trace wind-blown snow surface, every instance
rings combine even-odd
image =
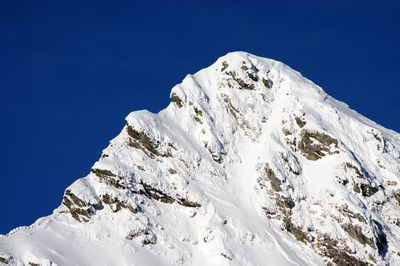
[[[385,264],[400,265],[400,135],[376,124],[329,96],[319,87],[282,63],[236,51],[220,58],[211,66],[185,78],[182,83],[172,88],[170,105],[158,114],[142,111],[132,112],[126,119],[127,124],[116,138],[112,140],[87,177],[77,180],[66,190],[62,204],[52,215],[40,219],[31,226],[17,228],[5,236],[0,235],[0,261],[19,265],[33,263],[44,265],[319,265],[330,263],[344,265]]]

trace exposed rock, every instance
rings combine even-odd
[[[273,171],[269,166],[268,163],[264,168],[265,178],[270,181],[271,187],[277,192],[283,191],[282,190],[281,185],[282,183],[280,179],[276,177],[275,173]]]
[[[197,116],[203,116],[203,112],[195,106],[194,105],[193,109]]]
[[[348,162],[345,163],[345,167],[346,171],[348,169],[353,169],[355,172],[358,178],[363,179],[365,179],[365,177],[357,167],[352,164]]]
[[[228,66],[227,62],[225,61],[223,61],[222,64],[221,72],[225,71]]]
[[[392,197],[396,200],[398,205],[400,206],[400,190],[396,190],[394,191],[393,192]]]
[[[209,153],[212,159],[216,162],[220,164],[222,163],[222,159],[219,154],[216,153],[212,151],[211,147],[209,147],[207,143],[203,144],[205,145],[205,147]]]
[[[140,190],[139,193],[149,198],[151,198],[161,202],[171,204],[175,202],[176,202],[180,205],[187,207],[191,207],[193,208],[197,207],[201,207],[201,204],[200,204],[178,196],[175,198],[160,190],[148,184],[142,182],[141,184],[144,190]]]
[[[203,124],[199,117],[195,116],[193,118],[195,121],[196,122],[200,124]]]
[[[341,206],[336,206],[336,209],[342,214],[350,219],[356,219],[361,222],[365,224],[367,224],[367,222],[365,218],[359,213],[355,213],[349,210],[348,205],[346,204]]]
[[[175,169],[169,168],[168,171],[171,175],[172,173],[172,175],[177,173],[177,171]]]
[[[68,208],[69,212],[73,218],[79,222],[88,222],[90,218],[90,216],[94,214],[96,209],[97,210],[98,209],[102,206],[97,204],[93,205],[90,205],[86,204],[83,200],[79,198],[69,190],[66,190],[66,191],[63,198],[62,204]]]
[[[154,199],[158,201],[160,201],[164,203],[168,203],[170,204],[174,202],[176,200],[162,191],[153,187],[150,185],[145,183],[141,183],[142,187],[143,185],[143,190],[140,191],[140,193],[144,195]]]
[[[285,156],[283,153],[280,153],[281,157],[285,163],[287,167],[287,169],[295,175],[300,175],[300,172],[296,170],[293,169],[291,164],[289,162],[288,158],[286,157]]]
[[[290,216],[286,216],[284,219],[284,226],[285,230],[292,234],[296,239],[297,240],[304,243],[310,242],[306,233],[302,231],[302,228],[293,224],[291,219]]]
[[[234,71],[230,71],[226,73],[231,76],[234,81],[238,83],[240,89],[250,90],[254,90],[254,88],[255,88],[253,84],[249,84],[245,83],[242,79],[238,78],[235,72]]]
[[[4,264],[9,264],[10,263],[10,259],[6,258],[0,256],[0,262]]]
[[[179,108],[183,107],[182,100],[174,93],[172,93],[170,97],[171,101],[175,103]]]
[[[112,186],[118,189],[124,189],[127,187],[123,184],[121,184],[121,180],[116,179],[117,175],[108,170],[94,168],[90,171],[93,173],[98,177],[99,177],[100,182],[104,183],[110,186]]]
[[[271,86],[270,81],[264,78],[262,78],[262,81],[265,87],[269,89],[271,89]]]
[[[298,143],[298,148],[307,159],[312,160],[317,160],[329,154],[339,153],[338,148],[338,140],[333,138],[326,134],[321,132],[315,131],[310,131],[303,129],[301,132],[300,137],[301,137]]]
[[[102,194],[102,200],[105,204],[109,205],[113,212],[117,212],[128,207],[128,205],[124,202],[120,201],[117,197],[113,197],[108,194],[104,194],[103,196]],[[135,210],[131,205],[129,209],[132,213],[137,213],[137,209]]]
[[[182,206],[194,208],[196,207],[200,207],[202,206],[198,203],[189,201],[189,200],[182,198],[178,198],[178,204],[182,205]]]
[[[361,193],[361,190],[358,184],[359,183],[354,182],[354,179],[353,182],[353,191],[357,193]]]
[[[371,135],[372,133],[372,135],[378,142],[382,142],[382,140],[377,133],[373,132],[370,132]]]
[[[242,61],[241,69],[245,71],[246,71],[250,68],[248,68],[245,61]]]
[[[258,77],[254,75],[251,73],[247,73],[249,78],[254,81],[257,82],[258,82]]]
[[[374,187],[370,184],[362,184],[364,183],[360,184],[361,192],[362,190],[362,195],[365,197],[369,197],[376,193],[376,192],[380,190],[376,187]]]
[[[371,265],[367,262],[363,261],[359,259],[354,256],[352,256],[350,250],[347,248],[338,248],[339,244],[337,240],[333,239],[327,234],[320,234],[317,238],[317,242],[314,246],[318,251],[320,255],[331,259],[333,263],[339,266],[348,266],[353,265],[362,266],[366,266]]]
[[[353,238],[355,239],[362,244],[367,244],[373,248],[375,248],[374,240],[371,238],[369,238],[362,233],[362,229],[359,225],[355,225],[350,223],[345,223],[347,224],[342,224],[341,226],[343,229],[345,231]]]
[[[301,119],[302,118],[300,118],[296,116],[295,119],[296,122],[299,127],[302,128],[306,125],[306,121]]]
[[[96,175],[101,178],[112,177],[116,177],[116,175],[109,170],[97,169],[95,168],[90,171]]]
[[[282,130],[283,134],[286,136],[292,135],[293,134],[289,131],[291,130],[287,130],[289,129],[283,127]]]
[[[229,256],[224,253],[221,253],[221,257],[222,256],[231,261],[233,260],[233,258]]]
[[[143,229],[133,230],[124,238],[127,240],[132,240],[135,238],[141,238],[141,244],[143,245],[156,244],[157,242],[157,238],[155,234],[149,229],[145,228],[147,229]]]
[[[128,144],[132,147],[142,150],[145,154],[152,158],[156,156],[162,156],[156,148],[156,146],[153,142],[150,137],[148,137],[146,133],[142,132],[139,132],[134,129],[127,123],[127,132],[128,134],[131,138]]]

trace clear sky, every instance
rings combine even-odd
[[[208,66],[227,52],[240,50],[282,61],[319,85],[330,95],[346,103],[353,109],[384,126],[400,132],[400,6],[399,1],[131,1],[14,1],[0,2],[0,136],[1,140],[0,167],[1,188],[0,199],[0,233],[6,233],[14,227],[31,224],[38,218],[49,214],[61,203],[64,189],[75,180],[88,174],[92,165],[100,156],[101,152],[123,127],[125,116],[132,111],[144,108],[156,113],[168,105],[170,89],[187,75]]]

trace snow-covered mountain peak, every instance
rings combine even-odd
[[[145,110],[133,112],[126,117],[126,125],[118,136],[113,139],[85,178],[79,179],[66,189],[61,206],[51,215],[40,219],[31,227],[15,229],[6,236],[0,237],[0,259],[15,264],[39,263],[43,265],[85,264],[196,265],[265,265],[265,257],[270,258],[270,265],[308,265],[330,263],[341,265],[400,264],[400,135],[376,124],[329,96],[319,87],[283,63],[242,52],[234,52],[219,58],[213,65],[185,78],[181,83],[172,88],[170,105],[156,115]]]

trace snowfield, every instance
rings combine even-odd
[[[15,265],[190,265],[400,265],[400,134],[384,128],[350,109],[347,105],[332,98],[319,87],[283,63],[242,52],[234,52],[219,58],[213,65],[185,78],[182,83],[172,88],[170,105],[156,115],[145,110],[130,113],[126,118],[126,125],[118,136],[112,140],[86,177],[79,179],[66,189],[62,204],[50,216],[41,218],[31,226],[16,228],[6,235],[0,235],[0,262]]]

